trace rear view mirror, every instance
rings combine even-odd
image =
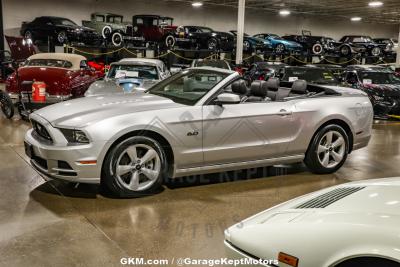
[[[229,93],[222,93],[217,97],[217,101],[216,101],[218,105],[223,106],[221,105],[232,104],[236,104],[240,103],[240,97],[238,95]]]

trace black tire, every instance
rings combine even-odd
[[[124,45],[124,41],[122,33],[118,32],[114,32],[111,37],[111,44],[112,42],[113,46],[118,47],[122,47]]]
[[[111,26],[107,25],[105,26],[104,26],[101,32],[101,34],[104,40],[105,39],[109,39],[112,33],[112,29]]]
[[[67,33],[65,31],[61,31],[57,33],[56,39],[59,44],[66,44],[68,41]]]
[[[243,43],[243,45],[244,51],[249,53],[253,52],[252,49],[253,51],[251,43],[247,40],[246,39]]]
[[[381,55],[382,51],[379,47],[375,47],[370,50],[370,55],[376,57],[380,55]]]
[[[313,54],[318,55],[319,55],[323,54],[324,50],[322,45],[319,43],[317,43],[312,46],[312,50]]]
[[[133,136],[122,141],[113,147],[112,148],[107,155],[104,162],[102,172],[102,185],[114,195],[122,198],[141,197],[154,194],[159,191],[160,188],[167,173],[168,164],[166,155],[161,145],[155,140],[149,137],[141,136]],[[151,180],[151,185],[140,190],[130,190],[127,186],[128,181],[124,179],[129,179],[129,183],[132,183],[133,177],[133,173],[138,172],[139,178],[139,181],[148,179],[141,171],[147,168],[144,163],[137,162],[125,163],[125,165],[132,165],[132,170],[124,174],[118,175],[117,172],[117,165],[121,163],[124,159],[130,162],[131,158],[128,154],[127,149],[133,146],[139,146],[139,148],[135,149],[138,160],[142,159],[144,155],[138,152],[147,153],[144,151],[140,151],[140,146],[147,147],[156,152],[158,157],[158,158],[153,161],[159,160],[159,162],[154,164],[153,166],[159,165],[159,173],[157,178]],[[137,168],[138,165],[141,165],[140,169]]]
[[[343,56],[347,57],[351,55],[351,50],[349,46],[345,45],[340,48],[340,52],[341,56]]]
[[[388,259],[372,257],[363,257],[365,258],[360,258],[352,259],[348,260],[337,265],[334,267],[400,267],[400,263],[398,263]]]
[[[286,48],[284,44],[278,44],[275,48],[276,53],[281,54],[283,54],[285,52]]]
[[[349,138],[345,130],[341,127],[334,124],[325,126],[321,129],[315,134],[307,151],[304,162],[311,172],[318,174],[326,174],[333,173],[339,169],[343,165],[347,158],[349,150]],[[339,146],[335,148],[334,144],[339,138],[340,135],[343,139],[343,142],[339,150]],[[331,141],[329,143],[327,135],[330,133],[333,133],[333,137],[331,137]],[[342,158],[339,160],[338,154]],[[326,163],[324,167],[323,162]]]
[[[207,47],[208,49],[213,51],[217,50],[219,46],[218,41],[216,38],[210,38],[207,42]]]
[[[168,49],[174,48],[176,44],[176,39],[173,35],[169,35],[167,36],[166,36],[164,41],[165,45]]]
[[[8,94],[3,92],[0,92],[0,103],[1,109],[3,113],[7,119],[11,119],[14,115],[14,106],[12,101]]]

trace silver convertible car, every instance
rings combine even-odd
[[[287,163],[304,162],[313,173],[331,173],[340,168],[351,151],[366,146],[370,140],[373,112],[370,100],[363,92],[341,88],[311,85],[301,80],[296,81],[289,87],[281,87],[278,80],[256,81],[248,88],[245,80],[236,72],[213,68],[190,68],[167,78],[146,91],[130,95],[109,95],[77,99],[60,103],[35,111],[30,118],[34,128],[27,132],[25,139],[25,150],[35,168],[49,178],[86,183],[100,183],[114,193],[122,197],[134,197],[154,193],[161,185],[165,177],[176,177]]]

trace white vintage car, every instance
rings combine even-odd
[[[400,178],[388,178],[348,183],[332,187],[302,196],[264,211],[241,222],[231,227],[225,231],[225,245],[228,256],[233,260],[251,263],[247,266],[315,267],[400,267]]]

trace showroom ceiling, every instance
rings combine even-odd
[[[362,21],[372,23],[397,24],[400,22],[400,0],[382,0],[384,6],[372,8],[368,6],[369,0],[289,0],[246,0],[246,7],[253,9],[264,10],[271,13],[277,13],[283,9],[288,9],[294,14],[309,14],[328,17],[331,19],[349,19],[353,17],[361,17]],[[218,5],[234,7],[237,7],[238,0],[203,0],[204,5],[213,6]],[[186,2],[191,3],[195,1],[191,0],[164,0],[170,2],[174,1],[179,2]]]

